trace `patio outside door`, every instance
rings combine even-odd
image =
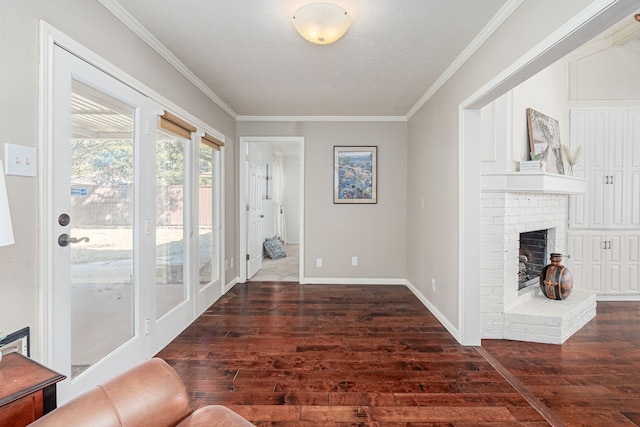
[[[139,191],[148,185],[142,158],[153,158],[144,150],[153,149],[153,135],[144,129],[143,123],[150,123],[153,116],[144,117],[154,111],[150,100],[134,90],[56,46],[54,54],[54,114],[52,200],[56,238],[52,243],[53,293],[53,368],[69,377],[59,386],[59,401],[65,401],[134,364],[146,359],[148,349],[145,337],[149,306],[149,288],[140,285],[143,279],[153,277],[152,264],[145,258],[154,256],[154,243],[149,220],[154,213],[146,211],[150,205],[148,192]]]

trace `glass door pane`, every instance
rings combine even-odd
[[[184,225],[185,211],[185,155],[189,141],[158,129],[156,148],[156,304],[157,319],[187,299],[188,295],[185,278],[187,269],[185,253],[185,229]]]
[[[135,108],[73,79],[71,99],[71,138],[70,209],[71,305],[71,354],[72,378],[77,376],[134,336],[135,309],[133,276],[134,196],[134,138]]]
[[[218,152],[205,144],[199,143],[199,165],[198,198],[199,213],[198,217],[199,235],[199,283],[201,288],[219,280],[218,250],[218,229],[217,224],[218,218],[216,176],[216,167],[218,156]]]

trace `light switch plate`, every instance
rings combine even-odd
[[[37,173],[37,149],[33,147],[29,147],[13,144],[5,143],[5,174],[9,175],[26,176],[35,177]]]

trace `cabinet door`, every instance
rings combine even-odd
[[[570,117],[570,146],[572,151],[576,151],[577,147],[582,147],[584,153],[588,146],[589,130],[589,110],[571,110]],[[569,215],[569,224],[570,228],[586,228],[588,225],[588,209],[586,204],[588,203],[588,194],[576,194],[570,196]],[[584,157],[574,168],[575,177],[585,178],[585,162]]]
[[[605,288],[607,294],[618,294],[626,292],[627,287],[622,280],[622,270],[623,266],[622,251],[622,234],[608,233],[605,237],[604,245],[605,243],[604,258],[606,259],[605,282],[606,284]]]
[[[590,112],[589,135],[589,141],[586,148],[588,165],[587,182],[588,187],[589,225],[592,227],[604,227],[606,224],[605,207],[608,202],[604,193],[606,184],[606,177],[608,174],[608,153],[607,140],[609,136],[609,112],[606,110],[594,110]]]
[[[627,162],[625,178],[626,186],[626,193],[625,197],[626,203],[626,219],[627,227],[631,228],[640,229],[640,111],[629,111],[628,116],[627,152],[626,157]]]
[[[624,285],[624,291],[627,293],[640,293],[640,232],[626,232],[623,236],[621,243],[622,271],[622,275],[621,280]]]
[[[626,184],[625,175],[625,170],[626,158],[625,158],[627,135],[627,115],[626,111],[610,110],[609,127],[609,134],[608,141],[606,145],[606,182],[603,193],[604,199],[604,225],[613,228],[621,228],[626,225],[625,220],[626,207],[625,188]]]

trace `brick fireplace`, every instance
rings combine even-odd
[[[483,190],[481,202],[481,307],[482,338],[510,339],[537,342],[561,344],[595,315],[595,295],[575,288],[568,300],[560,301],[550,300],[542,295],[537,285],[525,287],[519,286],[520,256],[520,242],[523,232],[540,239],[539,231],[544,230],[545,240],[545,256],[544,265],[548,264],[548,254],[552,252],[566,254],[569,195],[550,192],[489,191]]]

